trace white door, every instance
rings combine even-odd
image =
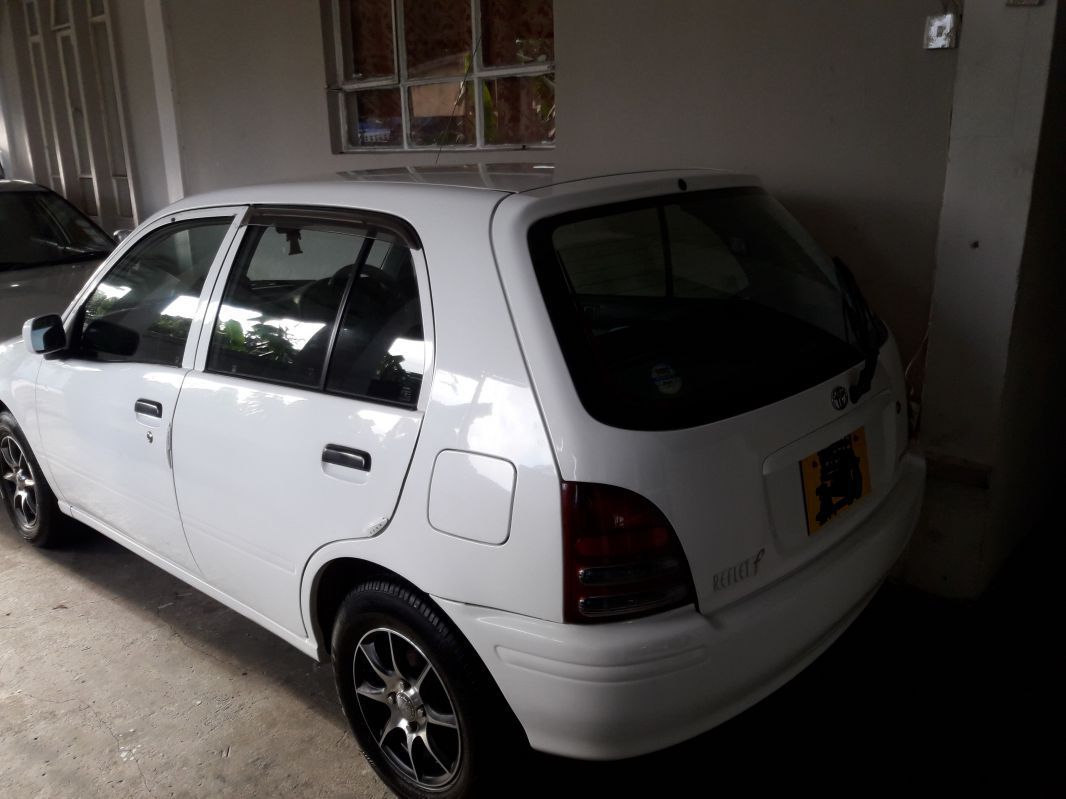
[[[314,218],[272,218],[269,210],[252,214],[222,296],[210,306],[195,370],[185,380],[174,421],[175,482],[184,525],[193,552],[208,582],[296,635],[305,636],[299,601],[301,571],[313,552],[326,542],[375,535],[394,513],[421,424],[420,390],[428,349],[423,332],[425,286],[424,263],[395,235],[356,224],[325,223]]]
[[[212,209],[179,215],[153,227],[132,243],[67,321],[71,348],[62,356],[44,360],[38,378],[36,397],[44,452],[58,497],[70,504],[75,517],[123,537],[188,570],[197,571],[180,524],[174,492],[169,445],[170,426],[178,394],[195,349],[189,330],[199,331],[206,299],[236,228],[236,209]]]

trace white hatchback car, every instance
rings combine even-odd
[[[864,607],[909,539],[924,490],[924,461],[907,449],[904,379],[893,337],[870,312],[844,266],[827,258],[798,224],[749,177],[692,169],[558,181],[549,167],[482,167],[350,173],[331,181],[236,189],[183,200],[150,219],[116,249],[63,314],[27,321],[22,338],[0,345],[0,486],[18,531],[33,544],[52,545],[71,515],[262,625],[312,657],[332,659],[344,711],[364,752],[390,786],[403,796],[466,795],[506,777],[514,741],[577,759],[615,759],[660,749],[707,730],[776,689],[822,652]]]

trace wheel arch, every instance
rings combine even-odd
[[[333,625],[342,602],[357,585],[371,579],[387,579],[406,587],[422,596],[462,636],[460,629],[429,593],[411,579],[381,563],[361,556],[344,546],[342,542],[340,547],[332,546],[324,548],[315,554],[307,565],[302,592],[305,624],[317,649],[319,660],[327,661],[331,653]]]
[[[303,592],[305,622],[317,649],[318,660],[328,662],[331,656],[333,626],[342,603],[356,585],[372,579],[384,579],[393,581],[419,594],[465,643],[477,657],[481,657],[455,620],[436,602],[430,594],[402,575],[382,564],[356,555],[339,542],[340,546],[325,547],[314,555],[306,568]],[[522,734],[526,734],[487,665],[482,661],[488,679]]]
[[[410,582],[386,567],[366,559],[349,556],[339,556],[328,560],[317,568],[310,582],[306,614],[309,618],[309,629],[317,647],[320,660],[327,660],[331,651],[332,628],[341,603],[351,590],[360,583],[372,578],[384,578],[395,579],[416,589]]]

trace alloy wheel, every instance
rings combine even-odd
[[[461,753],[460,730],[452,699],[434,666],[418,646],[400,632],[386,628],[376,628],[364,634],[356,647],[353,668],[355,691],[364,720],[382,752],[392,765],[420,787],[431,791],[444,789],[455,777],[459,769]]]
[[[36,476],[26,455],[18,441],[9,435],[0,440],[0,477],[7,485],[16,521],[24,530],[30,530],[38,523],[39,511]]]

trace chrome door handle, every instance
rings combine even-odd
[[[324,449],[321,458],[323,463],[369,472],[371,464],[371,458],[368,452],[333,444],[327,444]]]
[[[162,419],[162,405],[161,403],[145,399],[137,399],[134,408],[136,414],[139,414]]]

